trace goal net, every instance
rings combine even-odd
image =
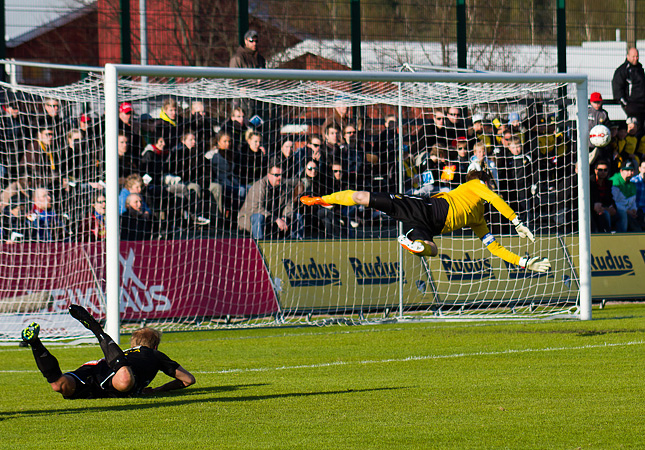
[[[8,108],[1,124],[3,183],[2,275],[0,279],[0,338],[11,341],[32,320],[40,321],[44,336],[72,337],[88,334],[65,314],[70,303],[79,303],[120,330],[148,324],[165,330],[258,325],[352,323],[407,319],[580,317],[585,270],[580,271],[580,188],[576,168],[579,115],[580,86],[563,78],[531,82],[487,81],[485,76],[424,81],[425,74],[390,74],[351,79],[350,74],[304,79],[289,71],[246,71],[226,79],[226,70],[171,69],[166,73],[120,68],[116,89],[100,75],[91,76],[76,85],[53,89],[2,85]],[[518,255],[548,257],[553,268],[545,274],[529,272],[493,256],[469,228],[434,238],[440,252],[436,258],[420,258],[403,251],[396,241],[402,226],[377,210],[367,208],[306,206],[299,202],[300,195],[320,195],[347,189],[429,196],[458,187],[470,169],[486,170],[494,179],[497,192],[535,234],[535,243],[519,238],[510,222],[487,205],[485,219],[500,244]],[[118,228],[118,252],[111,245],[112,229]],[[118,258],[119,276],[110,275]]]

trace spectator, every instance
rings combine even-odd
[[[192,221],[197,225],[207,225],[211,222],[204,210],[205,206],[202,197],[202,189],[211,185],[211,167],[210,162],[205,156],[205,152],[199,152],[195,135],[192,130],[187,130],[181,137],[180,142],[170,153],[170,172],[174,177],[178,177],[180,181],[167,189],[179,196],[186,202],[184,207]]]
[[[11,198],[17,195],[24,199],[29,199],[31,196],[31,180],[28,176],[23,175],[15,181],[10,183],[0,194],[0,209],[3,209],[11,203]]]
[[[197,142],[202,148],[200,148],[201,153],[206,153],[206,147],[210,142],[214,132],[214,120],[206,114],[206,110],[202,101],[192,101],[190,107],[190,115],[185,120],[182,126],[182,130],[191,130],[194,132]]]
[[[439,192],[448,192],[453,181],[456,170],[456,166],[448,162],[446,149],[437,147],[433,147],[430,151],[425,162],[425,169],[422,174],[424,185],[419,191],[419,195],[428,197],[434,193]],[[427,175],[430,171],[431,176]]]
[[[61,113],[61,106],[60,101],[54,98],[48,97],[43,100],[43,104],[44,114],[39,121],[38,127],[41,129],[46,128],[52,131],[53,134],[52,143],[55,147],[59,148],[64,145],[65,133],[65,125]]]
[[[468,166],[470,165],[470,159],[468,147],[468,141],[463,139],[457,139],[456,155],[457,154],[455,162],[456,162],[456,171],[455,182],[459,184],[465,183],[468,170]],[[485,146],[487,148],[485,143],[483,142]]]
[[[455,147],[454,141],[459,137],[467,137],[467,128],[464,120],[461,116],[460,108],[455,107],[451,107],[447,109],[445,125],[446,131],[447,145],[443,146],[444,148]]]
[[[8,205],[3,208],[2,213],[2,227],[0,237],[5,243],[11,243],[20,242],[29,237],[28,223],[26,219],[25,208],[28,203],[28,198],[22,196],[18,194],[12,197]]]
[[[591,223],[591,231],[608,233],[611,232],[613,222],[617,220],[617,213],[615,204],[612,193],[612,182],[608,180],[609,166],[608,161],[600,160],[597,163],[590,181],[590,198],[592,206]]]
[[[86,242],[93,242],[105,240],[106,234],[106,225],[105,221],[106,207],[106,199],[103,193],[95,194],[92,204],[92,211],[80,223],[76,234],[79,241]]]
[[[619,173],[614,174],[610,179],[613,184],[612,191],[612,195],[614,199],[619,219],[616,225],[616,232],[637,231],[641,231],[641,227],[638,224],[637,217],[636,194],[637,186],[629,181],[634,174],[634,165],[631,161],[627,161],[620,169]]]
[[[486,149],[484,144],[478,141],[473,148],[473,155],[470,160],[470,164],[467,170],[468,173],[473,170],[478,171],[484,171],[490,174],[491,182],[497,190],[499,186],[499,180],[497,166],[493,158],[489,158],[486,154]]]
[[[590,131],[597,125],[605,125],[606,127],[611,129],[612,125],[607,112],[603,107],[603,100],[601,94],[597,92],[593,92],[590,96],[590,105],[588,108],[588,128]],[[589,145],[590,154],[589,157],[589,161],[590,165],[593,165],[596,159],[600,158],[605,159],[609,156],[605,154],[605,149],[597,148],[590,144]]]
[[[75,184],[77,180],[81,180],[86,172],[90,163],[86,150],[82,146],[81,140],[82,138],[81,130],[74,128],[67,132],[66,139],[66,146],[61,154],[62,160],[61,167],[62,174],[70,180],[70,182]]]
[[[95,123],[95,122],[89,114],[81,114],[77,121],[76,128],[78,128],[82,135],[82,140],[85,145],[91,149],[98,150],[102,145],[103,136],[102,131],[99,125]]]
[[[232,165],[227,158],[230,152],[231,140],[230,134],[225,131],[221,130],[212,141],[213,147],[205,156],[207,160],[210,160],[212,174],[209,189],[216,203],[218,211],[223,218],[230,218],[231,209],[237,209],[244,198],[246,193],[245,189],[240,183],[233,172]]]
[[[130,194],[141,194],[143,190],[144,184],[141,176],[137,174],[130,174],[125,180],[124,185],[119,194],[118,203],[120,216],[126,212],[126,200]],[[152,215],[152,211],[148,206],[142,196],[141,198],[141,208],[143,212],[149,215]]]
[[[15,180],[17,177],[19,164],[23,156],[25,145],[25,136],[26,124],[23,123],[18,104],[15,100],[10,100],[3,106],[4,112],[0,118],[0,179],[4,186],[8,180]]]
[[[322,127],[324,131],[328,125],[334,124],[338,130],[342,130],[348,125],[349,121],[348,114],[350,110],[345,100],[342,96],[338,96],[335,101],[335,105],[331,116],[327,117]]]
[[[127,177],[134,174],[140,175],[141,171],[141,164],[139,155],[133,152],[129,144],[129,137],[121,130],[118,135],[118,145],[117,149],[118,153],[119,173],[119,184],[122,185]]]
[[[363,185],[364,159],[364,152],[363,147],[357,136],[357,131],[356,126],[352,123],[350,123],[343,128],[343,142],[339,147],[339,152],[336,159],[340,161],[346,173],[349,183],[354,186]]]
[[[601,124],[607,126],[607,128],[611,128],[611,122],[609,116],[607,112],[603,107],[603,100],[601,94],[597,92],[593,92],[590,96],[590,105],[588,108],[588,129],[591,130],[595,126]]]
[[[155,142],[147,145],[144,149],[141,158],[141,171],[151,177],[151,182],[160,186],[164,184],[164,175],[168,174],[170,169],[168,165],[169,150],[164,139],[161,135]]]
[[[304,195],[318,196],[323,193],[318,168],[318,163],[313,159],[308,159],[305,164],[305,169],[302,176],[300,177],[298,186],[296,188],[297,197]],[[317,214],[317,208],[307,208],[301,212],[304,227],[304,235],[310,237],[317,237],[321,228]]]
[[[21,162],[21,169],[36,183],[50,187],[60,187],[62,183],[62,173],[60,153],[53,147],[54,133],[50,128],[40,128],[37,133],[37,138],[28,144]]]
[[[399,146],[399,132],[397,115],[390,114],[385,117],[385,129],[378,135],[377,142],[370,148],[368,145],[364,150],[364,167],[362,171],[364,176],[363,186],[366,188],[373,186],[379,186],[379,189],[385,191],[396,189],[396,181],[395,172],[392,168],[397,158]],[[410,149],[404,146],[403,152],[411,156],[414,151],[419,151],[423,146],[414,146]],[[408,179],[411,180],[415,177],[411,172]]]
[[[121,216],[120,220],[121,240],[126,241],[140,241],[149,240],[152,235],[153,226],[151,214],[144,210],[142,197],[138,194],[131,194],[126,197],[125,206],[126,210]]]
[[[157,120],[155,136],[159,137],[163,137],[166,143],[171,149],[178,145],[181,136],[183,132],[181,127],[178,124],[178,106],[177,101],[172,98],[167,98],[163,101],[160,114],[160,118]]]
[[[266,68],[266,59],[258,52],[258,33],[254,30],[248,30],[244,36],[244,46],[239,46],[230,61],[229,67],[234,68]]]
[[[421,135],[418,140],[420,149],[420,151],[429,149],[436,145],[443,148],[447,148],[449,143],[449,134],[446,122],[446,116],[443,109],[439,108],[432,111],[432,123],[424,125],[422,131]]]
[[[520,218],[527,226],[532,227],[533,217],[533,208],[531,202],[532,194],[531,189],[536,190],[536,185],[534,178],[535,168],[532,160],[529,155],[525,154],[519,137],[514,136],[510,140],[508,147],[508,153],[504,154],[499,160],[499,193],[517,214]]]
[[[244,141],[244,135],[247,130],[253,126],[245,119],[245,110],[241,107],[237,106],[232,109],[231,117],[222,124],[221,129],[229,133],[232,139],[231,148],[234,151],[238,151]]]
[[[330,165],[340,150],[340,143],[342,142],[341,131],[336,123],[329,123],[323,130],[323,145],[321,149],[322,151],[323,164]],[[328,172],[323,169],[326,169],[321,167],[323,174],[327,175]]]
[[[621,159],[625,160],[635,158],[639,161],[642,159],[642,154],[645,149],[645,137],[643,137],[640,129],[641,123],[639,123],[637,118],[633,117],[626,118],[627,134],[621,134],[618,144],[618,148]]]
[[[301,167],[298,167],[298,162],[293,152],[294,144],[293,140],[286,138],[280,142],[280,150],[276,156],[278,163],[283,169],[283,179],[288,180],[298,177],[301,171]]]
[[[615,70],[612,82],[612,86],[613,98],[619,101],[623,109],[628,117],[636,117],[641,124],[645,119],[645,73],[639,59],[639,53],[637,49],[633,47],[628,50],[627,54],[626,61]]]
[[[244,203],[238,215],[238,227],[242,230],[249,232],[253,238],[258,239],[289,236],[293,238],[302,238],[302,220],[300,215],[294,211],[292,193],[282,178],[282,168],[273,160],[269,166],[268,174],[253,184],[249,190]]]
[[[319,207],[317,214],[318,218],[322,224],[323,230],[327,237],[340,237],[344,235],[352,235],[353,233],[349,231],[348,224],[352,228],[356,228],[360,225],[357,214],[358,210],[357,206],[348,206],[334,205],[330,207]],[[347,190],[349,186],[344,170],[340,161],[334,161],[331,166],[332,175],[331,179],[328,179],[323,189],[324,194]]]
[[[245,142],[234,155],[234,169],[236,176],[242,185],[248,188],[257,181],[262,178],[265,169],[266,149],[261,145],[262,141],[261,134],[249,128],[245,134]]]
[[[507,128],[510,132],[512,136],[515,136],[520,138],[521,145],[525,145],[527,130],[522,123],[520,114],[517,112],[512,112],[509,114],[509,118]]]
[[[314,196],[319,195],[322,191],[321,180],[319,175],[318,164],[314,159],[310,159],[306,161],[305,168],[303,175],[300,179],[301,189],[301,193]]]
[[[35,189],[32,196],[33,204],[30,214],[27,215],[28,224],[31,229],[31,239],[42,242],[49,242],[66,240],[68,236],[68,232],[61,217],[54,210],[52,206],[52,199],[48,189],[41,187]]]
[[[637,216],[637,220],[641,228],[645,229],[645,159],[639,163],[639,174],[631,178],[630,182],[636,186],[636,200]]]
[[[133,118],[134,111],[131,103],[127,102],[122,102],[119,107],[119,119],[118,126],[119,132],[122,132],[128,139],[132,148],[132,154],[139,156],[144,148],[144,142],[141,133],[140,124],[134,121]]]
[[[483,116],[479,114],[472,115],[472,119],[473,127],[472,125],[473,135],[468,137],[469,147],[472,148],[477,141],[482,142],[485,146],[488,153],[493,151],[493,137],[490,133],[486,133],[485,127],[483,121]]]

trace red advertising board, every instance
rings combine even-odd
[[[185,240],[141,242],[122,242],[120,251],[121,281],[121,317],[125,320],[172,318],[203,316],[244,316],[269,314],[277,310],[277,301],[267,269],[253,239],[232,239],[204,240]],[[102,297],[105,290],[104,243],[57,243],[2,245],[0,252],[0,311],[18,310],[22,312],[34,312],[45,308],[50,312],[64,312],[71,303],[83,304],[97,316],[103,316]]]

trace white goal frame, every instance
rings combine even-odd
[[[579,303],[581,320],[592,320],[590,243],[589,157],[586,145],[579,145],[588,141],[587,104],[587,76],[579,74],[462,73],[430,73],[372,72],[296,70],[248,69],[105,64],[105,129],[107,222],[106,227],[106,330],[118,343],[120,332],[120,286],[118,188],[118,155],[117,151],[118,129],[118,81],[120,76],[240,79],[362,82],[467,83],[568,83],[576,85],[578,162],[578,197],[579,225],[578,230],[579,248]]]

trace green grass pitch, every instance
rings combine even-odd
[[[190,388],[154,397],[66,401],[51,390],[36,368],[30,350],[9,346],[0,347],[0,448],[66,449],[247,448],[326,448],[579,449],[642,448],[645,417],[644,355],[645,306],[638,304],[613,304],[602,310],[594,309],[594,321],[404,323],[374,326],[233,330],[165,334],[160,348],[194,374],[198,382]],[[72,370],[85,361],[101,357],[99,345],[53,346],[49,347],[58,358],[63,371]],[[152,386],[167,382],[165,375],[159,374]]]

